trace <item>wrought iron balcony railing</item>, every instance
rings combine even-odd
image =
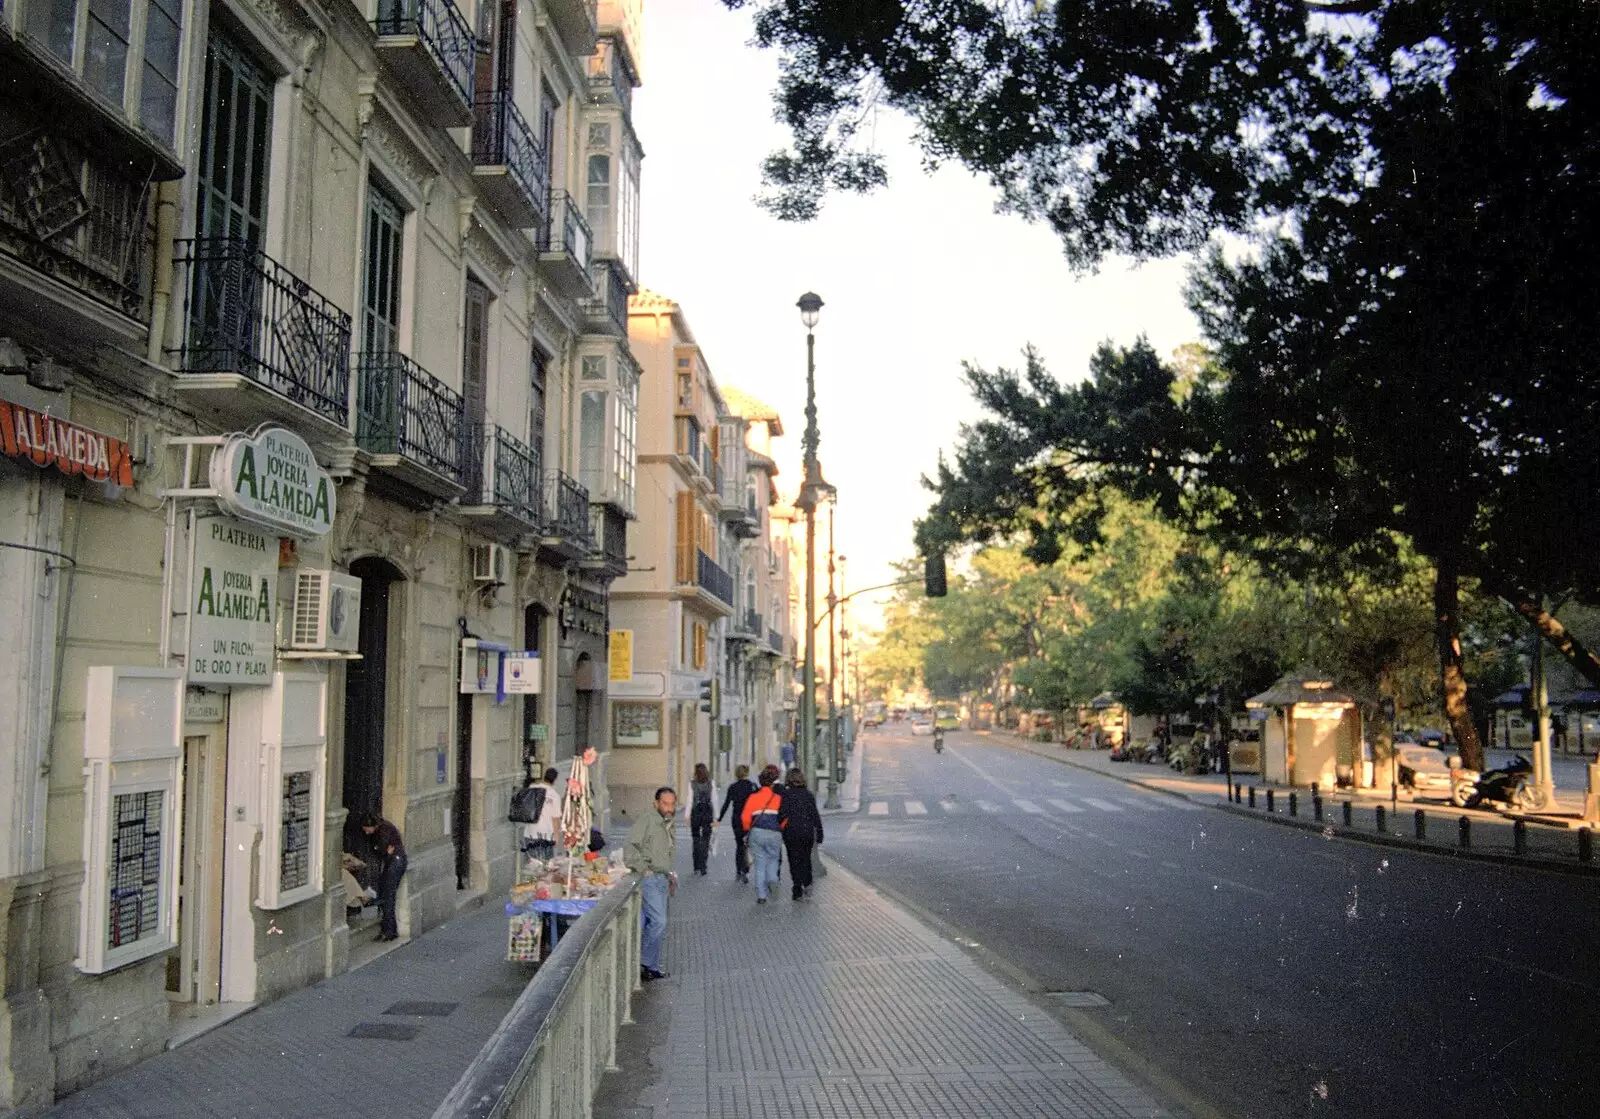
[[[776,653],[783,654],[785,650],[785,640],[783,635],[775,629],[767,632],[767,641],[770,648]]]
[[[179,364],[186,373],[237,373],[344,426],[348,424],[351,318],[309,285],[246,241],[226,238],[199,238],[177,243],[176,263],[189,265],[190,277],[186,294],[185,331]]]
[[[537,529],[542,523],[540,455],[498,425],[486,424],[479,427],[465,428],[462,481],[469,493],[465,501],[494,507]]]
[[[378,35],[414,35],[421,40],[455,90],[467,105],[473,104],[473,74],[477,43],[471,27],[451,0],[379,0],[377,18],[371,22]]]
[[[621,510],[608,503],[591,503],[590,508],[592,533],[598,558],[620,575],[627,567],[626,530],[627,521]]]
[[[362,352],[357,359],[357,444],[373,454],[397,454],[454,481],[461,472],[462,433],[465,419],[463,397],[453,389],[437,380],[405,355],[389,352]]]
[[[573,198],[565,190],[550,190],[544,225],[540,227],[537,246],[540,252],[560,252],[570,255],[585,273],[590,271],[593,239],[590,227]]]
[[[23,131],[0,144],[0,251],[139,321],[149,316],[146,297],[150,229],[145,213],[147,182],[119,176],[99,155],[88,153],[48,127]]]
[[[711,483],[714,492],[721,493],[721,482],[722,478],[720,465],[710,444],[702,441],[701,448],[700,465],[702,472]]]
[[[594,262],[591,268],[591,276],[596,295],[582,301],[582,309],[586,315],[604,321],[620,335],[626,337],[628,330],[628,285],[618,268],[611,261],[603,259]]]
[[[697,550],[696,559],[696,573],[698,585],[716,598],[731,607],[733,603],[733,583],[732,576],[705,553]]]
[[[590,497],[587,489],[577,481],[561,471],[551,471],[547,480],[546,514],[543,526],[546,532],[575,542],[586,550],[593,547],[593,530],[590,518]]]
[[[753,610],[746,610],[743,628],[746,632],[753,634],[758,640],[764,633],[764,619],[760,611]]]
[[[547,156],[507,90],[480,96],[474,105],[473,160],[475,165],[487,167],[505,166],[529,205],[542,212],[545,201],[545,185],[548,181]]]

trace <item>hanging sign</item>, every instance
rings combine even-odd
[[[274,590],[278,569],[277,538],[257,526],[228,517],[199,517],[195,526],[193,584],[189,605],[188,680],[190,684],[270,685],[275,655],[275,611]]]
[[[629,629],[612,629],[609,635],[608,682],[627,682],[632,680],[633,672],[633,631]]]
[[[218,501],[228,512],[293,537],[322,537],[331,530],[337,505],[332,477],[319,466],[311,450],[301,437],[283,428],[269,427],[255,435],[231,434],[211,457],[209,479]]]
[[[503,702],[507,694],[504,660],[509,651],[507,646],[483,641],[475,638],[464,638],[461,643],[461,664],[459,688],[460,694],[493,694],[497,703]]]
[[[132,486],[132,453],[127,443],[8,401],[0,401],[0,451],[10,457],[26,460],[40,467],[52,467],[69,476],[81,475],[90,480]]]
[[[506,652],[503,659],[504,689],[505,694],[538,694],[541,690],[539,654],[535,652],[519,651]]]

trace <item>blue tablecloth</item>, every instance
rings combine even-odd
[[[575,898],[554,898],[550,899],[537,899],[529,903],[507,902],[506,907],[506,914],[511,915],[533,911],[552,915],[571,916],[580,916],[596,905],[600,899],[596,898],[583,899]]]

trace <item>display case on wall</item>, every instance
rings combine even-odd
[[[178,851],[182,790],[181,748],[185,685],[183,671],[125,666],[91,666],[87,673],[84,742],[85,782],[84,851],[85,875],[81,893],[77,969],[94,975],[173,949],[177,943]]]
[[[321,675],[276,673],[267,695],[262,727],[261,850],[258,907],[269,910],[282,909],[319,895],[323,887],[326,745],[326,678]]]

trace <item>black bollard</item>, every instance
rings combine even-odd
[[[1235,803],[1242,803],[1244,797],[1243,790],[1243,786],[1236,782],[1233,786],[1233,799]]]
[[[1519,819],[1513,822],[1513,842],[1514,852],[1517,856],[1526,854],[1526,846],[1527,826],[1524,820]]]
[[[1593,861],[1593,853],[1592,830],[1587,827],[1578,828],[1578,858],[1580,862],[1588,863]]]
[[[1464,850],[1471,848],[1471,830],[1472,822],[1470,817],[1463,815],[1458,820],[1458,846]]]
[[[1342,816],[1344,826],[1349,827],[1353,825],[1353,805],[1351,801],[1347,800],[1342,803]]]
[[[1256,807],[1256,788],[1253,786],[1248,788],[1248,806],[1252,808]]]
[[[1298,798],[1296,792],[1292,791],[1289,794],[1288,809],[1290,817],[1297,816],[1298,812]]]
[[[1275,812],[1275,790],[1268,788],[1266,792],[1266,809],[1269,814]]]
[[[1386,832],[1386,809],[1381,805],[1376,807],[1375,812],[1375,827],[1377,832],[1381,834]]]
[[[1313,813],[1315,822],[1323,822],[1324,818],[1324,803],[1321,795],[1313,795]]]
[[[1425,840],[1427,829],[1425,811],[1422,809],[1416,809],[1414,815],[1414,830],[1415,838],[1419,840]]]

